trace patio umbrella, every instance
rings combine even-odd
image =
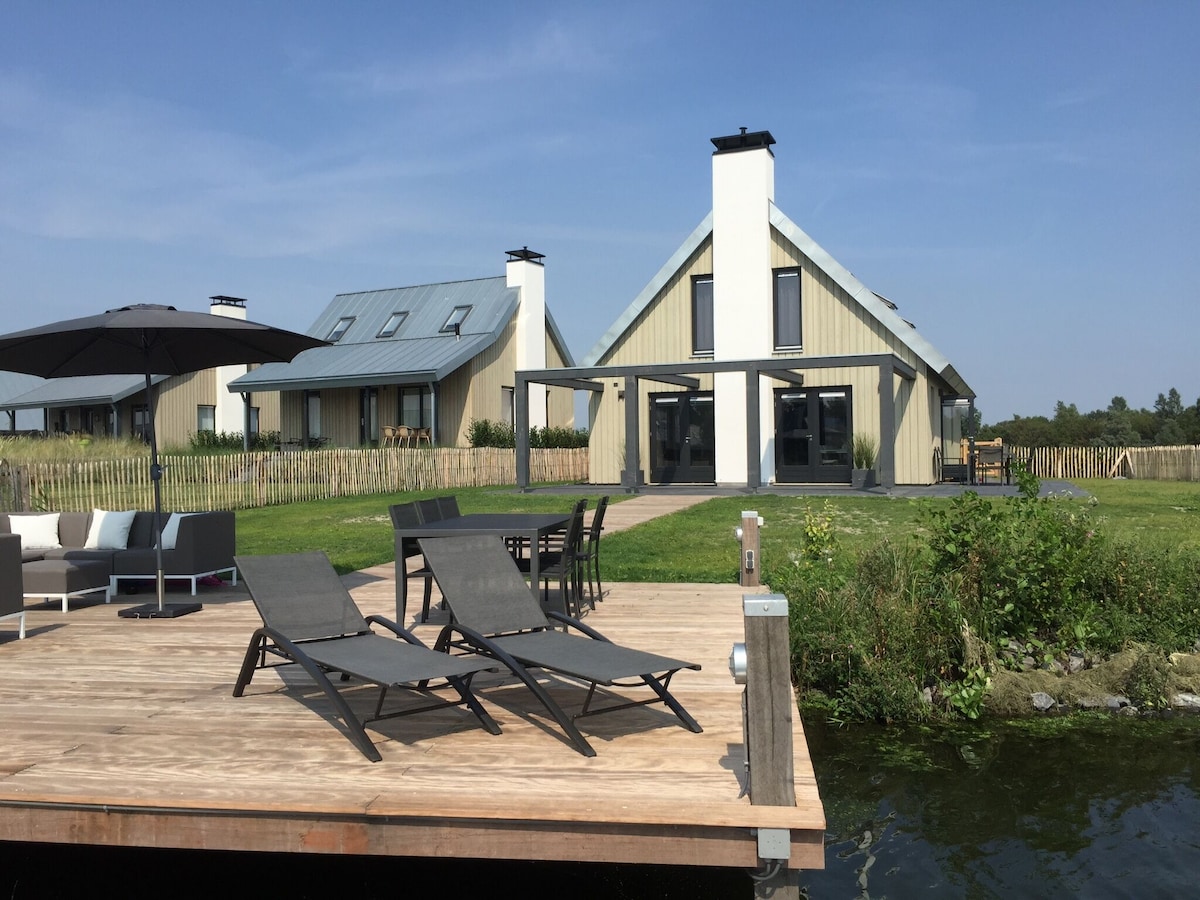
[[[201,608],[197,602],[168,606],[164,603],[164,574],[162,556],[161,474],[154,426],[155,404],[154,375],[176,375],[221,366],[247,363],[288,362],[301,351],[327,344],[308,336],[249,321],[203,313],[178,310],[172,306],[140,304],[0,336],[0,369],[51,378],[83,375],[144,374],[149,409],[151,457],[150,472],[154,493],[157,604],[120,611],[125,617],[175,617]]]

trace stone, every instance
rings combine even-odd
[[[1182,692],[1175,695],[1172,700],[1172,706],[1179,708],[1200,710],[1200,695],[1184,692]]]
[[[1120,695],[1113,696],[1110,696],[1105,699],[1106,706],[1110,709],[1119,709],[1131,706],[1130,701],[1127,697]]]
[[[1050,710],[1056,705],[1056,701],[1049,694],[1040,691],[1032,694],[1031,697],[1034,708],[1039,711],[1044,712]]]

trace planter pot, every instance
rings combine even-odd
[[[851,476],[851,488],[858,490],[864,490],[875,486],[875,474],[873,469],[852,469]]]

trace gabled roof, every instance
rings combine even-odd
[[[945,357],[920,335],[910,323],[897,314],[895,305],[869,289],[777,208],[772,201],[770,205],[770,224],[844,290],[855,301],[894,335],[957,393],[964,396],[975,396],[973,392]],[[713,232],[713,216],[711,211],[669,259],[587,355],[582,363],[585,367],[598,365],[620,337],[649,305],[662,289]]]
[[[38,376],[8,371],[0,371],[0,409],[10,409],[9,400],[17,397],[40,385],[45,380]]]
[[[354,319],[336,345],[304,351],[289,363],[268,363],[230,382],[230,391],[281,391],[377,385],[381,383],[412,384],[440,381],[497,341],[519,305],[519,289],[508,287],[505,276],[337,295],[306,333],[325,340],[342,319]],[[455,307],[471,307],[457,334],[441,331]],[[377,337],[394,313],[408,314],[393,336],[386,338]],[[547,325],[565,359],[572,360],[558,329],[547,311]]]
[[[38,379],[41,383],[32,389],[3,403],[3,408],[12,409],[50,408],[84,406],[112,405],[145,390],[145,375],[114,375],[76,376],[60,378]],[[152,377],[152,383],[157,384],[171,376],[157,375]]]

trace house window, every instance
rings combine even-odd
[[[386,323],[377,335],[377,338],[390,338],[394,336],[407,317],[408,312],[393,312],[389,317]]]
[[[774,272],[774,346],[776,350],[784,349],[797,350],[802,348],[801,303],[800,269],[781,269]]]
[[[341,317],[328,334],[326,340],[331,343],[337,343],[346,333],[357,317]]]
[[[216,407],[209,405],[199,405],[197,408],[197,431],[200,432],[206,431],[215,432],[215,413]]]
[[[250,407],[249,412],[249,431],[251,435],[257,435],[260,431],[260,408],[256,407]]]
[[[320,394],[316,392],[307,392],[305,397],[307,416],[307,436],[309,440],[321,438],[321,411]]]
[[[509,427],[513,427],[515,422],[515,389],[509,386],[501,387],[501,422]]]
[[[400,411],[399,416],[399,424],[411,427],[427,428],[432,426],[431,418],[432,392],[426,387],[420,386],[402,387],[399,392]]]
[[[714,351],[713,300],[713,279],[711,275],[693,276],[692,284],[692,354],[699,356],[711,356]]]
[[[454,333],[463,323],[473,307],[469,306],[456,306],[440,330],[443,333]]]
[[[151,426],[148,405],[141,404],[132,406],[132,426],[133,434],[145,441],[149,443]],[[65,426],[66,422],[64,409],[64,426],[62,430],[67,430]]]

